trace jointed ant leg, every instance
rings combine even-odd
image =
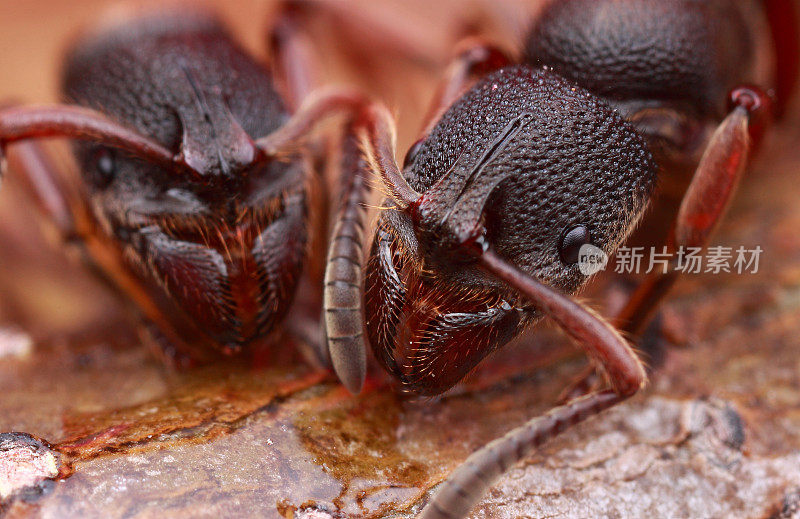
[[[368,160],[371,170],[380,177],[383,185],[388,191],[387,195],[391,197],[399,209],[405,209],[422,196],[408,184],[398,166],[396,158],[396,133],[393,119],[384,105],[372,104],[363,113],[363,126],[359,128],[359,134],[363,148]]]
[[[30,196],[48,220],[56,229],[63,239],[68,241],[87,231],[87,215],[81,214],[85,207],[75,190],[70,190],[59,174],[41,144],[31,141],[23,141],[10,146],[8,152],[8,169],[19,173],[19,179],[25,192]]]
[[[353,132],[352,122],[365,102],[361,95],[351,92],[335,90],[320,94],[312,93],[315,83],[311,44],[301,30],[301,6],[293,2],[284,2],[270,38],[278,78],[295,115],[281,128],[258,142],[266,154],[277,155],[303,150],[314,158],[309,177],[309,192],[314,199],[311,216],[313,233],[307,268],[310,287],[305,282],[298,290],[298,300],[294,306],[301,317],[287,324],[305,345],[303,350],[313,363],[328,368],[333,366],[346,387],[355,393],[361,389],[366,371],[366,353],[361,336],[360,287],[360,233],[363,226],[361,205],[365,194],[366,184],[359,174],[360,156]],[[341,143],[341,154],[331,153],[327,142],[309,142],[305,137],[326,117],[338,113],[347,115],[350,122],[346,134],[335,142]],[[334,168],[334,179],[343,186],[343,204],[335,217],[332,242],[328,245],[329,196],[319,188],[326,184],[323,173],[331,156],[340,157]],[[313,332],[309,334],[310,322],[318,320],[321,310],[323,314],[324,337],[321,341]],[[324,287],[323,300],[315,289],[322,280],[324,268]],[[327,262],[320,261],[327,256]]]
[[[662,314],[656,314],[638,338],[637,347],[637,355],[646,365],[646,371],[649,375],[657,371],[664,361],[667,346],[661,319]],[[603,375],[596,363],[592,361],[573,377],[557,399],[558,404],[562,404],[601,388],[603,381]]]
[[[312,94],[305,99],[300,107],[284,125],[270,134],[257,140],[256,145],[265,153],[270,156],[277,156],[299,152],[305,144],[305,140],[321,121],[330,116],[341,114],[351,115],[358,112],[365,104],[365,98],[360,94],[352,91],[339,89],[330,89]]]
[[[728,206],[753,151],[757,147],[769,117],[770,103],[766,95],[755,88],[741,87],[731,93],[732,110],[715,131],[703,155],[690,185],[685,194],[669,236],[667,246],[674,253],[681,248],[692,248],[705,246]],[[615,324],[625,332],[637,335],[643,330],[656,308],[677,280],[680,272],[675,269],[677,260],[675,254],[667,272],[652,272],[634,293],[615,320]]]
[[[422,511],[417,519],[458,519],[465,517],[497,479],[534,450],[567,429],[623,401],[626,398],[610,390],[603,390],[574,400],[565,405],[553,408],[548,412],[529,421],[476,451],[451,473]]]
[[[351,125],[343,147],[343,194],[329,249],[324,288],[324,316],[328,349],[333,366],[342,383],[353,393],[360,392],[366,373],[366,345],[362,328],[363,318],[362,313],[361,290],[363,239],[364,220],[366,216],[364,205],[368,196],[370,179],[363,177],[367,171],[377,173],[399,207],[406,207],[420,196],[405,181],[397,165],[395,153],[395,131],[392,117],[383,105],[371,104],[363,109]],[[359,152],[360,146],[364,149],[367,161],[362,158]]]
[[[330,165],[331,145],[336,144],[325,139],[306,140],[302,148],[305,156],[303,160],[305,171],[309,212],[308,217],[310,238],[307,248],[305,274],[299,282],[291,312],[294,317],[285,322],[286,331],[297,340],[298,348],[310,365],[323,369],[331,367],[326,346],[321,338],[319,317],[322,307],[322,300],[319,290],[323,277],[325,251],[327,247],[329,210],[329,197],[325,176]],[[310,42],[291,2],[282,2],[267,37],[276,83],[289,109],[296,117],[302,103],[310,97],[318,84],[317,68]],[[308,129],[315,128],[312,121]]]
[[[393,185],[392,179],[398,180],[403,178],[396,163],[393,119],[382,105],[366,105],[351,121],[342,144],[342,165],[340,173],[342,192],[328,251],[324,283],[323,302],[326,348],[323,357],[327,357],[342,383],[353,393],[359,393],[363,385],[367,368],[367,348],[363,332],[362,289],[362,265],[364,232],[366,213],[365,205],[370,191],[370,180],[365,174],[370,170],[380,175],[387,186]],[[416,199],[413,190],[409,190],[392,194],[398,204],[406,208],[409,200]],[[367,155],[366,161],[361,155],[361,146]]]
[[[297,4],[287,1],[279,4],[279,10],[268,37],[276,80],[294,116],[288,123],[293,124],[302,114],[300,109],[304,102],[314,98],[313,92],[319,87],[319,70],[312,44]],[[307,192],[309,199],[309,227],[311,235],[306,271],[307,275],[301,284],[298,294],[309,293],[302,307],[295,305],[299,312],[307,313],[310,321],[318,322],[322,304],[318,288],[322,283],[329,230],[330,205],[329,186],[326,176],[329,169],[338,170],[338,164],[334,164],[336,153],[332,153],[332,148],[339,145],[340,135],[330,140],[324,136],[304,141],[303,150],[308,157]],[[334,101],[330,109],[347,111],[356,111],[355,105],[342,104],[339,108]],[[338,178],[338,171],[333,171],[333,178]],[[313,120],[307,130],[314,129]],[[321,346],[322,351],[327,355],[327,348]],[[327,115],[321,112],[319,120]],[[359,97],[352,93],[357,103]],[[338,96],[343,92],[331,94]]]

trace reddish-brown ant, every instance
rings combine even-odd
[[[8,162],[39,206],[66,239],[81,246],[92,263],[143,312],[152,335],[170,361],[180,364],[238,352],[271,332],[287,313],[306,260],[310,233],[316,231],[309,222],[320,203],[312,197],[318,161],[300,142],[327,113],[353,108],[361,97],[344,91],[309,95],[310,83],[302,38],[294,31],[290,17],[282,17],[273,33],[275,84],[272,72],[242,50],[214,17],[204,12],[176,12],[148,14],[101,30],[79,41],[68,54],[62,85],[63,96],[72,104],[38,107],[5,107],[0,110],[0,150],[8,149]],[[74,149],[83,181],[80,188],[67,182],[34,139],[64,137],[79,140]]]
[[[725,209],[772,112],[771,95],[750,83],[772,84],[783,97],[791,91],[795,81],[797,32],[793,27],[773,23],[774,42],[763,41],[760,29],[768,21],[756,7],[722,0],[702,2],[683,0],[564,0],[549,3],[528,35],[522,64],[514,65],[495,49],[477,45],[459,55],[437,97],[425,136],[409,150],[402,168],[396,165],[391,124],[385,110],[367,111],[361,136],[371,169],[381,177],[389,197],[376,225],[361,282],[362,220],[351,208],[362,195],[355,185],[329,254],[326,301],[329,357],[339,377],[351,391],[359,392],[366,373],[367,343],[379,363],[410,393],[435,396],[452,387],[483,359],[546,314],[583,347],[609,381],[610,388],[589,393],[528,422],[476,452],[446,480],[420,517],[448,518],[465,516],[496,478],[535,447],[569,427],[634,395],[647,381],[644,366],[619,331],[638,333],[678,276],[675,269],[648,277],[615,319],[616,327],[569,297],[588,281],[577,266],[579,248],[590,243],[609,255],[627,238],[655,191],[657,170],[669,175],[690,163],[694,172],[668,237],[669,249],[704,246]],[[788,2],[767,2],[770,21],[795,19]],[[760,74],[759,58],[775,55],[775,75]]]

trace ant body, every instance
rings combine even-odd
[[[362,236],[349,213],[341,226],[343,236],[354,244],[329,255],[329,283],[341,283],[326,299],[329,356],[336,372],[350,391],[359,392],[365,378],[367,343],[380,364],[410,394],[437,395],[452,387],[486,357],[543,316],[551,317],[584,348],[609,381],[610,388],[587,393],[530,421],[476,452],[449,476],[420,517],[441,519],[465,516],[495,479],[532,449],[571,426],[634,395],[647,381],[643,364],[620,333],[639,334],[678,276],[675,266],[644,279],[612,324],[570,298],[588,281],[577,265],[582,246],[592,245],[610,256],[628,237],[656,192],[656,176],[675,175],[687,165],[694,171],[666,241],[671,251],[704,246],[723,214],[739,180],[772,115],[775,93],[783,104],[796,79],[797,30],[784,21],[795,15],[787,3],[741,4],[724,1],[566,0],[549,2],[527,36],[522,63],[514,65],[498,50],[480,45],[466,49],[453,63],[432,107],[424,136],[409,150],[402,168],[395,162],[391,127],[386,112],[373,112],[361,136],[372,170],[380,176],[389,196],[376,227],[364,269],[363,296],[359,297]],[[757,60],[774,52],[775,73],[769,78]],[[760,29],[767,26],[766,13],[773,24],[773,45],[763,38]],[[770,93],[752,83],[774,86]]]

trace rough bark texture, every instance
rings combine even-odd
[[[178,374],[159,365],[142,344],[114,298],[35,235],[32,213],[9,177],[0,199],[0,431],[23,431],[46,440],[59,455],[62,480],[27,484],[0,497],[0,517],[181,517],[185,516],[340,517],[413,516],[446,474],[476,448],[548,407],[585,362],[558,332],[545,328],[501,353],[457,389],[437,400],[411,401],[400,396],[380,377],[369,378],[365,392],[355,399],[329,377],[304,365],[292,352],[291,341],[251,360]],[[664,308],[663,323],[672,341],[648,388],[627,403],[559,437],[503,477],[473,513],[473,518],[556,517],[799,517],[800,486],[800,207],[798,203],[800,119],[794,114],[774,132],[751,170],[713,244],[763,248],[759,274],[693,275],[682,280]],[[414,135],[437,73],[411,72],[429,80],[414,86],[421,106],[409,104],[401,135]],[[32,461],[48,447],[31,440],[26,448],[3,442],[0,458],[12,447]]]

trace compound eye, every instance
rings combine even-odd
[[[565,231],[561,237],[559,247],[559,255],[562,262],[566,265],[572,265],[577,263],[579,258],[579,253],[582,246],[591,243],[591,236],[588,228],[584,225],[579,225]]]
[[[115,153],[111,150],[107,148],[100,148],[95,152],[94,159],[97,183],[98,187],[105,187],[113,181],[117,172],[117,163]]]
[[[412,163],[413,163],[420,150],[425,139],[421,138],[410,147],[405,156],[403,164],[403,168],[408,167]]]

